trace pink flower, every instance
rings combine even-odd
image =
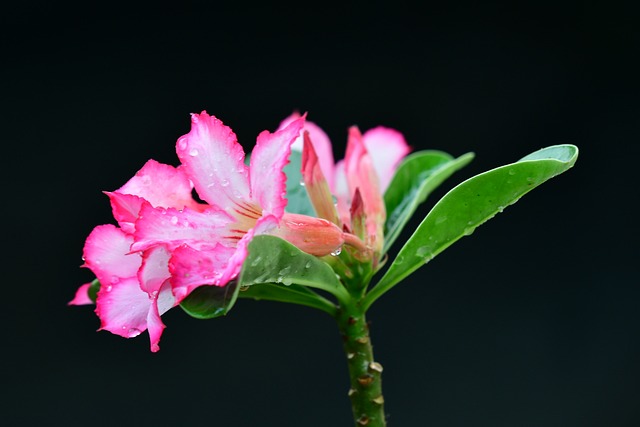
[[[197,211],[204,209],[191,197],[192,185],[181,169],[150,160],[126,184],[116,191],[106,193],[110,198],[113,214],[118,222],[119,228],[113,225],[103,225],[95,227],[86,240],[83,253],[84,265],[94,273],[101,284],[96,301],[96,312],[101,321],[100,330],[106,330],[127,338],[136,336],[145,330],[149,331],[152,351],[156,351],[164,326],[159,316],[177,304],[172,292],[168,267],[169,254],[165,247],[159,246],[137,253],[131,252],[135,222],[143,205],[193,209]],[[75,297],[69,304],[76,305],[92,303],[87,294],[89,284],[84,284],[78,290]]]
[[[319,216],[342,226],[349,232],[354,232],[358,225],[354,223],[353,211],[364,220],[362,235],[355,233],[358,237],[362,238],[375,255],[380,253],[384,239],[383,230],[386,217],[383,195],[391,180],[400,161],[411,151],[401,132],[380,125],[362,134],[356,126],[350,127],[345,158],[334,164],[330,140],[324,131],[312,122],[306,121],[303,134],[293,146],[303,151],[302,173],[308,193],[316,211]],[[281,123],[281,127],[298,118],[300,114],[294,113]],[[332,195],[338,200],[334,207]]]
[[[254,235],[269,234],[281,237],[291,242],[304,251],[317,256],[327,255],[343,245],[344,239],[342,230],[327,220],[285,213],[286,199],[286,177],[282,169],[288,161],[292,144],[299,135],[304,125],[305,117],[300,117],[275,133],[263,132],[259,135],[248,166],[244,163],[245,155],[233,132],[218,119],[204,112],[192,115],[192,129],[177,141],[177,153],[183,169],[193,184],[200,198],[208,203],[206,209],[194,210],[187,208],[182,210],[157,208],[147,205],[143,206],[136,224],[132,251],[144,251],[159,245],[166,247],[172,254],[169,263],[173,292],[179,302],[196,288],[203,285],[224,286],[238,275],[247,254],[247,247]]]
[[[110,199],[114,216],[120,226],[104,225],[96,227],[87,238],[84,250],[85,267],[91,269],[101,284],[96,301],[96,311],[101,321],[101,328],[124,337],[132,337],[149,330],[152,351],[158,351],[160,337],[165,327],[160,316],[183,300],[197,287],[205,285],[223,286],[237,277],[247,256],[248,244],[256,234],[271,234],[285,239],[312,255],[323,256],[337,251],[345,243],[364,249],[364,244],[356,237],[343,231],[336,223],[326,219],[286,213],[286,177],[282,169],[288,161],[292,144],[300,135],[305,123],[305,116],[298,116],[273,134],[265,130],[259,135],[248,166],[244,163],[245,155],[232,130],[215,117],[204,112],[192,115],[190,132],[177,140],[176,150],[182,165],[176,168],[150,160],[133,178],[117,191],[106,193]],[[86,295],[88,284],[81,286],[71,304],[87,304]],[[192,196],[193,188],[205,203],[196,202]]]
[[[96,227],[87,240],[84,251],[85,265],[95,273],[101,284],[96,303],[96,312],[101,320],[101,328],[125,337],[133,337],[145,330],[149,331],[152,351],[158,351],[158,345],[164,326],[159,316],[183,300],[196,288],[203,285],[223,286],[237,276],[247,255],[247,245],[255,234],[270,233],[284,238],[311,254],[321,256],[334,251],[344,243],[343,231],[327,220],[285,213],[285,176],[282,171],[290,153],[290,146],[302,129],[304,118],[300,118],[284,130],[272,134],[266,131],[260,134],[249,167],[244,164],[244,153],[232,131],[219,120],[204,113],[192,115],[192,130],[177,141],[177,153],[183,165],[176,168],[151,161],[118,191],[108,193],[119,228],[109,225]],[[83,285],[71,304],[87,303],[81,295],[89,286]],[[207,204],[198,203],[190,196],[193,187]]]

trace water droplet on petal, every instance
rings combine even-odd
[[[176,225],[178,223],[178,219],[177,216],[172,216],[170,220],[171,224]]]
[[[108,285],[106,289],[107,292],[111,292],[113,287],[111,286],[113,285]]]
[[[199,153],[197,149],[196,148],[192,148],[189,152],[189,155],[193,157],[198,156]]]
[[[225,187],[229,186],[229,181],[227,179],[223,179],[220,181],[220,185],[223,187]]]
[[[339,247],[337,248],[333,251],[331,253],[332,256],[336,256],[340,255],[342,251],[342,247]]]
[[[180,138],[178,141],[178,148],[181,150],[185,150],[187,147],[187,143],[186,138]]]

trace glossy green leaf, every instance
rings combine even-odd
[[[97,278],[92,281],[90,286],[88,289],[88,297],[94,302],[92,303],[96,303],[97,295],[101,285],[98,279]]]
[[[296,284],[324,290],[334,295],[339,299],[344,299],[348,294],[329,265],[320,259],[301,251],[293,245],[280,238],[266,235],[260,235],[253,238],[248,247],[249,251],[248,257],[245,259],[239,279],[239,283],[242,288],[259,284],[271,283],[287,285]]]
[[[236,281],[231,281],[225,287],[213,286],[201,286],[197,288],[186,297],[180,304],[181,308],[187,313],[193,317],[200,319],[209,319],[219,317],[227,314],[234,305],[238,295],[239,287]]]
[[[441,151],[428,150],[417,152],[407,156],[399,166],[391,182],[384,195],[384,199],[387,213],[387,220],[385,226],[385,239],[383,253],[387,252],[396,239],[419,205],[424,202],[430,193],[455,172],[469,163],[474,157],[474,153],[468,153],[455,159],[450,155]]]
[[[494,216],[508,206],[518,201],[520,197],[539,185],[572,167],[578,157],[578,147],[571,145],[558,145],[536,151],[516,162],[477,175],[459,184],[438,201],[399,252],[394,261],[379,282],[366,297],[365,307],[367,307],[381,295],[462,237],[470,234],[480,225]]]
[[[291,285],[277,284],[261,284],[244,288],[238,293],[239,298],[259,300],[265,300],[292,303],[316,308],[326,312],[332,316],[336,316],[337,308],[335,304],[304,286],[292,284]]]
[[[312,216],[316,216],[315,211],[308,196],[306,189],[303,184],[303,180],[301,172],[302,152],[295,150],[290,153],[289,162],[283,170],[287,177],[286,190],[286,196],[288,200],[286,210],[289,213],[294,213]]]

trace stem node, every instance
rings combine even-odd
[[[358,418],[357,423],[362,426],[364,426],[368,425],[370,420],[368,416],[364,415],[362,415],[362,416]]]
[[[384,397],[381,395],[371,400],[373,401],[373,402],[379,405],[382,405],[384,402]]]
[[[371,362],[369,365],[369,369],[376,372],[381,373],[383,372],[383,367],[380,363],[376,362]]]
[[[370,386],[374,379],[373,375],[367,374],[366,374],[357,378],[358,383],[364,387]]]

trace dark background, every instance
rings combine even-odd
[[[347,372],[337,328],[329,316],[304,307],[242,300],[226,318],[198,321],[176,308],[162,317],[167,325],[159,353],[150,354],[147,334],[131,341],[97,330],[99,324],[92,307],[67,307],[78,285],[92,279],[90,271],[80,268],[83,241],[95,225],[113,222],[105,191],[119,188],[150,158],[177,166],[174,141],[189,130],[189,113],[207,110],[233,128],[242,144],[250,150],[260,130],[273,130],[292,110],[304,111],[333,138],[336,158],[342,158],[347,127],[386,125],[400,130],[415,150],[438,148],[456,156],[474,150],[477,159],[450,179],[419,209],[404,238],[442,194],[464,179],[552,144],[575,143],[582,151],[575,167],[540,187],[432,261],[376,303],[369,313],[376,357],[385,367],[383,379],[389,426],[640,426],[640,283],[638,271],[637,166],[639,134],[639,15],[631,2],[572,2],[431,6],[423,3],[321,2],[230,4],[191,1],[179,3],[25,4],[2,7],[0,80],[4,234],[2,334],[2,417],[8,425],[125,426],[157,425],[250,426],[351,426]]]

